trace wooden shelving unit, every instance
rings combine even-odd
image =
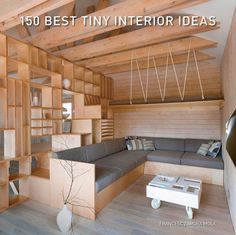
[[[2,34],[0,36],[0,119],[0,212],[27,199],[29,195],[23,190],[28,182],[27,178],[32,176],[38,178],[35,182],[40,183],[39,179],[49,180],[49,160],[52,154],[52,136],[63,136],[63,124],[66,119],[63,119],[63,102],[64,96],[67,96],[72,108],[71,113],[71,133],[67,133],[73,140],[77,135],[80,139],[80,145],[85,145],[97,142],[93,137],[96,131],[101,131],[101,126],[96,129],[93,128],[93,121],[102,119],[103,102],[112,99],[112,80],[92,71],[57,57],[31,45],[26,44]],[[9,168],[14,162],[19,166],[17,172],[10,172]],[[18,186],[14,190],[19,192],[15,195],[9,194],[16,181]],[[65,79],[69,80],[70,87],[66,87],[63,81]],[[36,167],[32,168],[31,164],[36,161]]]

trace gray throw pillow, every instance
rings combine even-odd
[[[206,156],[210,147],[211,147],[211,144],[207,143],[209,144],[201,144],[200,148],[198,149],[197,153],[201,155]]]
[[[142,140],[143,144],[143,150],[145,150],[154,151],[155,149],[154,144],[152,140],[148,140],[144,139]]]
[[[222,145],[220,141],[216,141],[218,142],[214,142],[209,149],[207,155],[214,158],[217,156],[220,151]]]
[[[143,150],[143,147],[142,140],[138,139],[130,139],[126,140],[126,145],[128,150]]]

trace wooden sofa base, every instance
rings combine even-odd
[[[102,209],[118,195],[122,192],[129,186],[132,184],[140,177],[144,174],[144,164],[141,165],[125,175],[98,193],[96,195],[95,201],[96,207],[96,211],[97,213]]]
[[[178,175],[191,178],[201,179],[204,183],[220,185],[222,186],[223,184],[223,170],[217,169],[206,168],[198,167],[183,165],[167,164],[169,163],[152,162],[148,161],[145,163],[144,174],[156,175],[159,174],[173,175],[178,176]]]
[[[128,173],[98,193],[95,192],[95,165],[87,163],[73,162],[74,169],[78,171],[85,172],[81,177],[78,177],[74,183],[73,191],[73,195],[77,195],[79,187],[79,200],[84,203],[83,207],[73,207],[73,213],[86,218],[93,220],[96,218],[97,213],[101,210],[117,196],[144,174],[155,175],[159,174],[174,175],[179,175],[191,178],[199,178],[205,183],[220,185],[223,185],[223,170],[205,168],[172,164],[153,162],[148,161]],[[31,177],[21,185],[22,189],[27,197],[60,209],[63,207],[62,195],[63,191],[67,192],[70,186],[71,181],[62,167],[60,163],[66,163],[62,160],[50,159],[50,180],[43,180],[36,177]],[[38,188],[32,187],[33,182],[37,182]],[[37,192],[42,191],[41,194]]]

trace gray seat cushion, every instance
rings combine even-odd
[[[117,139],[113,139],[115,140],[109,140],[111,141],[104,142],[105,152],[106,156],[110,155],[114,153],[116,153],[120,151],[120,141]]]
[[[105,157],[106,155],[104,143],[97,143],[99,144],[95,144],[86,146],[85,145],[86,151],[88,162],[92,162],[98,159]]]
[[[176,151],[180,151],[184,152],[184,141],[185,143],[184,139],[165,138],[155,138],[155,149],[157,150],[161,150]]]
[[[185,152],[182,158],[181,159],[181,164],[184,165],[194,166],[201,167],[217,169],[222,169],[224,168],[223,159],[220,157],[213,158],[209,157],[207,157],[200,155],[196,153],[189,152]]]
[[[175,151],[159,150],[155,150],[157,151],[153,151],[147,155],[147,160],[150,161],[166,163],[175,164],[180,164],[181,157],[183,156],[184,152],[180,151]]]
[[[209,140],[197,139],[185,139],[185,151],[188,152],[192,152],[197,153],[198,149],[200,148],[201,144],[206,144],[210,141]]]
[[[79,147],[77,148],[69,149],[55,153],[56,157],[59,159],[67,160],[72,161],[88,162],[86,151],[87,147]]]
[[[138,166],[145,162],[146,161],[146,157],[149,152],[150,154],[150,151],[132,150],[134,151],[123,150],[125,151],[118,152],[120,153],[113,154],[109,156],[108,155],[108,159],[116,159],[118,158],[124,160],[132,160],[136,162],[136,166]]]
[[[96,192],[98,192],[105,188],[118,179],[122,176],[122,172],[119,169],[106,167],[96,165],[95,171],[96,187]]]
[[[135,168],[136,168],[136,161],[134,160],[121,159],[117,158],[113,158],[105,157],[105,158],[94,161],[93,164],[94,162],[96,166],[100,166],[104,167],[113,168],[120,170],[122,173],[122,175],[124,175]]]

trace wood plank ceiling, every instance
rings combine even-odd
[[[107,26],[89,26],[85,27],[79,11],[81,4],[85,4],[87,9],[82,15],[97,16],[127,16],[134,15],[145,16],[170,15],[185,8],[207,2],[208,0],[125,0],[115,3],[108,0],[94,0],[94,4],[87,4],[92,1],[58,0],[42,0],[32,1],[24,0],[24,4],[20,4],[21,0],[11,0],[11,5],[7,4],[0,11],[0,31],[10,35],[13,35],[19,39],[51,52],[56,55],[64,58],[103,74],[108,75],[116,79],[120,77],[120,73],[127,77],[130,72],[131,56],[139,61],[139,68],[142,72],[149,67],[152,69],[157,65],[161,69],[165,70],[167,54],[172,51],[175,64],[183,66],[186,62],[190,45],[196,52],[196,57],[200,64],[206,61],[214,59],[214,57],[202,51],[204,49],[216,47],[218,43],[199,37],[199,33],[216,29],[220,26],[211,27],[207,26],[197,27],[196,26],[182,27],[176,23],[171,27],[166,26],[160,27],[155,26],[141,27],[130,26],[122,27],[116,26],[112,17]],[[46,27],[42,23],[40,27],[29,27],[21,25],[20,16],[40,16],[43,21],[45,15],[78,16],[75,22],[75,26],[69,25],[70,26]],[[195,62],[194,54],[191,52],[189,56],[189,63]],[[149,64],[148,60],[151,57],[152,59]],[[198,33],[198,37],[193,35]],[[168,64],[172,63],[169,59]],[[134,71],[138,69],[135,66]]]

